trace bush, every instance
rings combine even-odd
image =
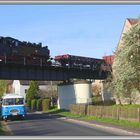
[[[112,100],[108,101],[106,101],[105,100],[104,105],[111,106],[116,104],[116,102]]]
[[[43,100],[39,99],[38,98],[37,103],[36,105],[38,106],[36,106],[38,111],[41,111],[42,109],[42,101]]]
[[[50,100],[48,99],[43,99],[42,102],[42,111],[48,111],[50,108]]]
[[[37,101],[38,100],[35,99],[31,100],[31,110],[34,111],[36,110],[36,105]]]
[[[98,105],[103,104],[102,98],[101,95],[96,95],[98,96],[94,96],[92,99],[92,104],[94,105]]]

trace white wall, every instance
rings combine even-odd
[[[61,86],[58,86],[58,109],[68,109],[70,104],[75,104],[76,102],[76,97],[74,87],[73,85],[65,85]]]
[[[25,90],[28,90],[29,88],[29,86],[27,85],[20,85],[20,95],[24,96],[24,99],[26,97]]]
[[[86,84],[74,84],[75,91],[76,95],[76,103],[89,103],[91,100],[90,101],[92,93],[91,92],[91,84],[84,83]]]
[[[25,97],[25,90],[26,90],[30,87],[27,85],[20,85],[20,81],[18,80],[14,80],[13,85],[12,86],[14,90],[12,91],[16,94],[21,95]]]
[[[69,109],[69,107],[71,104],[82,103],[90,103],[91,101],[91,84],[85,83],[81,83],[79,84],[63,85],[59,85],[58,88],[58,108],[61,109]]]
[[[19,95],[20,95],[20,85],[19,80],[14,80],[12,87],[13,87],[13,92]]]

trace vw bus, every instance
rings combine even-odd
[[[5,120],[9,119],[7,118],[15,117],[19,117],[23,119],[25,117],[26,111],[24,102],[24,98],[23,96],[11,93],[12,94],[7,94],[2,97],[1,113],[1,117]]]

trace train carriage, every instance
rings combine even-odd
[[[84,69],[99,70],[100,70],[101,66],[102,65],[106,65],[106,64],[105,60],[101,59],[91,58],[79,56],[72,55],[66,54],[65,55],[61,55],[55,56],[55,60],[61,63],[63,67],[75,68]]]

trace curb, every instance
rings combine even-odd
[[[62,119],[69,122],[72,122],[84,125],[88,125],[89,126],[101,128],[101,129],[110,131],[111,133],[111,131],[119,134],[127,135],[136,136],[140,136],[140,133],[137,133],[125,130],[113,127],[102,125],[90,123],[85,121],[77,120],[65,117]]]

